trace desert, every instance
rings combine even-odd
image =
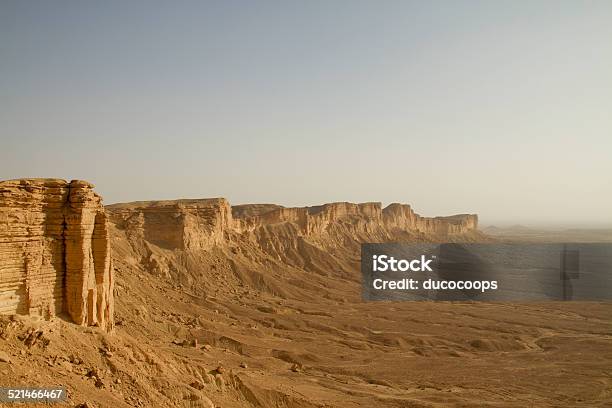
[[[69,406],[106,407],[294,407],[601,406],[612,405],[612,304],[605,302],[488,303],[484,302],[364,302],[360,296],[359,249],[361,241],[480,242],[495,239],[478,230],[476,215],[425,218],[403,205],[335,203],[305,208],[254,205],[233,207],[224,199],[180,200],[103,205],[90,182],[28,179],[0,183],[0,296],[3,315],[0,325],[0,370],[3,386],[66,386]],[[97,262],[97,248],[109,248],[110,258]],[[79,268],[70,267],[77,253]],[[78,235],[65,233],[77,225]],[[64,261],[50,255],[64,253]]]
[[[355,0],[222,0],[0,1],[0,408],[612,408],[612,46],[612,1]]]

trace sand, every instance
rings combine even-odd
[[[359,296],[358,247],[352,242],[321,250],[304,242],[290,258],[278,260],[248,244],[250,237],[234,238],[231,244],[204,251],[176,251],[140,242],[119,228],[112,227],[112,239],[115,274],[115,331],[110,334],[97,327],[80,327],[60,317],[46,321],[30,317],[3,317],[0,321],[0,348],[9,362],[0,362],[1,385],[65,386],[69,392],[68,406],[117,407],[482,407],[601,407],[612,406],[612,304],[591,302],[504,303],[448,302],[363,302]],[[287,226],[266,229],[277,242],[294,242]],[[34,345],[28,345],[27,333],[43,332]]]

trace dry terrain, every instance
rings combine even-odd
[[[491,239],[476,230],[476,223],[467,216],[445,219],[420,219],[405,207],[380,210],[380,206],[342,203],[305,209],[286,209],[275,205],[231,206],[223,199],[122,204],[106,207],[114,273],[114,328],[75,325],[69,316],[0,316],[0,386],[67,386],[70,406],[107,407],[472,407],[612,407],[612,303],[556,302],[533,304],[422,302],[363,302],[360,297],[359,248],[360,242],[411,241],[485,241]]]

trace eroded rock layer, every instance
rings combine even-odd
[[[316,235],[324,232],[335,222],[354,222],[365,231],[378,228],[397,229],[408,232],[414,232],[432,235],[442,238],[452,235],[463,234],[476,230],[478,225],[478,217],[474,214],[463,214],[446,217],[422,217],[414,212],[409,205],[393,203],[383,209],[380,202],[362,203],[358,204],[343,202],[325,204],[320,206],[293,208],[287,208],[281,207],[253,216],[238,218],[237,228],[250,230],[259,226],[284,222],[292,222],[298,225],[304,235]],[[245,206],[241,206],[241,213],[247,212]]]
[[[250,286],[274,295],[293,296],[304,296],[303,291],[313,285],[312,276],[326,276],[332,279],[345,279],[352,282],[359,282],[359,261],[361,244],[367,242],[472,242],[487,239],[477,229],[477,215],[426,218],[414,213],[409,205],[393,204],[383,209],[379,202],[355,204],[346,202],[333,203],[310,207],[288,208],[272,204],[252,204],[231,207],[225,198],[210,199],[136,202],[106,206],[114,246],[113,251],[119,269],[123,265],[138,265],[139,269],[161,278],[200,291],[216,293],[230,287]],[[286,280],[286,284],[279,284],[279,277]]]
[[[409,205],[393,203],[383,209],[380,202],[354,204],[346,202],[332,203],[310,207],[288,208],[271,204],[255,204],[230,207],[229,203],[223,198],[212,199],[138,202],[112,205],[107,207],[114,223],[123,228],[128,226],[148,241],[168,249],[204,249],[223,242],[227,233],[240,233],[253,231],[264,226],[287,223],[295,225],[302,236],[314,236],[323,234],[336,223],[353,224],[358,231],[371,231],[376,229],[399,230],[407,232],[426,234],[442,239],[448,236],[469,233],[478,229],[478,217],[474,214],[463,214],[444,217],[423,217],[413,211]]]
[[[225,234],[235,228],[230,205],[227,200],[223,198],[207,199],[136,202],[124,204],[116,204],[107,207],[114,223],[122,229],[127,228],[134,235],[165,249],[175,250],[206,249],[223,242]]]
[[[110,252],[110,243],[106,215],[100,198],[93,190],[93,185],[83,181],[75,180],[68,182],[58,179],[24,179],[0,182],[0,314],[28,314],[48,317],[62,313],[68,314],[75,323],[82,325],[98,325],[110,330],[113,326],[113,279]]]

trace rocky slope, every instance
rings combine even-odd
[[[0,313],[38,315],[48,318],[65,312],[76,323],[82,325],[98,325],[109,330],[113,327],[113,277],[111,265],[109,233],[105,212],[100,198],[93,190],[93,186],[87,182],[76,180],[69,182],[56,179],[25,179],[0,182]]]
[[[116,329],[111,334],[101,327],[82,327],[57,318],[41,319],[34,316],[0,317],[0,385],[66,385],[69,406],[93,407],[314,408],[399,407],[566,406],[603,407],[612,404],[610,367],[612,362],[611,307],[610,303],[552,302],[544,304],[523,304],[440,302],[362,302],[360,295],[359,250],[361,242],[410,241],[481,241],[489,239],[478,231],[476,216],[429,218],[417,216],[408,206],[396,204],[383,208],[377,203],[356,204],[342,203],[295,209],[269,204],[230,206],[224,199],[128,203],[107,207],[106,231],[112,245]]]
[[[477,229],[477,216],[468,214],[448,217],[425,218],[414,213],[408,205],[392,204],[383,209],[380,203],[332,203],[313,207],[291,208],[268,204],[241,205],[233,208],[224,198],[211,199],[139,202],[106,206],[107,212],[112,222],[117,242],[128,242],[128,246],[117,245],[115,250],[118,257],[131,260],[155,275],[171,278],[184,285],[211,289],[211,284],[225,267],[229,279],[236,284],[250,284],[261,290],[276,293],[297,293],[316,284],[311,277],[302,276],[304,271],[334,278],[343,277],[358,282],[358,262],[360,244],[364,242],[480,240],[487,239]],[[297,274],[290,284],[278,287],[275,273],[289,277],[288,268],[295,268]]]
[[[144,238],[172,249],[208,248],[223,241],[225,234],[251,232],[265,226],[286,223],[294,224],[300,236],[320,236],[333,228],[333,224],[352,224],[354,234],[373,234],[378,233],[391,239],[398,231],[443,240],[455,235],[465,234],[476,231],[478,226],[478,219],[476,214],[464,214],[447,217],[422,217],[414,212],[409,205],[394,203],[383,209],[378,202],[356,204],[345,202],[332,203],[312,207],[288,208],[271,204],[256,204],[231,207],[225,198],[212,199],[138,202],[111,205],[107,207],[117,225],[127,225],[140,229]],[[164,225],[172,227],[172,231],[165,229]]]

